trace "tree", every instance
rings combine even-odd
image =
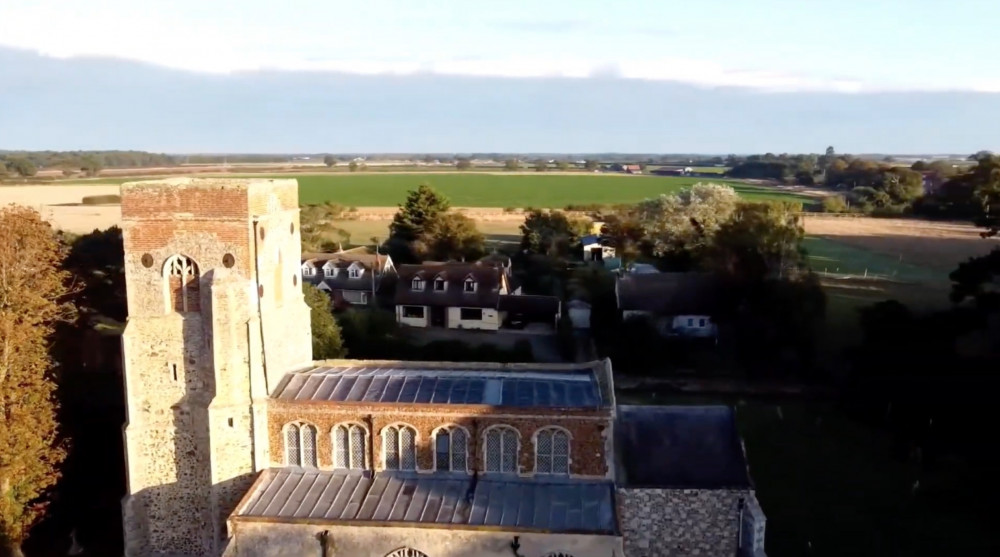
[[[769,276],[787,276],[791,270],[794,275],[804,268],[804,252],[802,248],[804,233],[798,214],[801,210],[801,205],[792,203],[766,202],[762,203],[741,203],[729,219],[720,226],[713,239],[710,251],[710,259],[714,268],[740,281],[759,281]]]
[[[504,170],[519,170],[521,167],[520,162],[516,159],[507,159],[504,163]]]
[[[47,492],[60,476],[59,468],[65,456],[56,421],[57,405],[53,396],[55,388],[53,363],[50,356],[52,337],[56,326],[73,318],[72,307],[65,301],[70,292],[67,273],[61,269],[64,253],[55,233],[36,211],[13,205],[0,210],[0,227],[5,233],[5,240],[0,243],[0,384],[0,552],[18,555],[29,530],[45,513]]]
[[[317,360],[339,358],[346,356],[347,352],[343,344],[340,327],[333,315],[330,297],[311,284],[303,283],[303,293],[305,301],[311,310],[310,316],[313,350],[313,359]]]
[[[20,157],[8,159],[7,166],[9,170],[23,177],[27,177],[34,176],[37,172],[37,168],[31,161],[26,158]]]
[[[348,165],[349,171],[351,172],[355,172],[359,170],[360,166],[358,162],[352,160]]]
[[[390,235],[388,246],[391,257],[399,263],[414,262],[418,260],[418,256],[414,243],[423,238],[429,227],[449,210],[450,204],[447,198],[439,194],[427,184],[421,184],[418,188],[409,192],[405,201],[399,208],[390,225]]]
[[[466,158],[458,158],[455,164],[457,170],[467,170],[472,168],[472,163],[470,159]]]
[[[654,256],[664,256],[674,252],[687,252],[694,254],[707,246],[720,226],[730,218],[741,200],[732,187],[716,184],[697,184],[674,195],[665,195],[641,202],[637,208],[637,217],[642,224],[652,245]]]
[[[542,160],[538,160],[534,165],[534,169],[538,172],[544,172],[548,170],[548,165],[546,161]]]
[[[336,157],[335,157],[331,155],[326,155],[323,160],[324,164],[328,167],[332,167],[336,165],[337,161]]]
[[[556,161],[556,168],[560,171],[567,171],[570,169],[570,165],[569,161],[563,160],[558,160],[560,161]]]
[[[406,199],[395,215],[390,226],[390,235],[411,242],[421,237],[429,226],[450,208],[450,201],[427,184],[422,184],[414,190],[409,191]]]
[[[892,168],[883,173],[882,180],[882,188],[889,196],[894,204],[908,204],[923,195],[924,190],[922,174],[916,171],[903,168]]]
[[[521,248],[537,254],[544,254],[554,257],[568,257],[579,242],[581,237],[587,233],[588,225],[585,221],[571,218],[561,211],[530,210],[520,228],[522,233]]]
[[[103,169],[103,165],[100,159],[92,155],[83,158],[80,170],[90,177],[94,177],[100,174],[101,170]]]
[[[609,244],[616,248],[616,254],[622,259],[623,267],[629,263],[635,261],[642,251],[642,245],[646,243],[645,230],[642,223],[637,217],[633,209],[616,213],[596,215],[594,219],[603,222],[601,234]]]
[[[923,171],[928,170],[928,164],[922,160],[918,160],[911,165],[911,170],[918,171]]]
[[[599,167],[599,161],[592,159],[585,160],[584,168],[589,171],[597,170]]]
[[[419,239],[415,242],[414,249],[423,259],[440,260],[476,260],[485,254],[485,238],[477,229],[474,220],[460,213],[449,212],[441,215],[431,222]]]
[[[119,322],[124,322],[127,316],[123,240],[121,229],[115,225],[105,230],[98,230],[72,239],[63,266],[68,271],[77,279],[82,281],[82,286],[73,301],[82,314],[107,317]]]
[[[300,232],[302,252],[330,252],[335,251],[351,240],[348,232],[339,226],[339,221],[347,220],[346,207],[328,201],[327,203],[301,206],[300,213]]]
[[[981,150],[970,156],[969,155],[968,160],[973,161],[980,161],[984,159],[988,159],[994,156],[993,152],[988,150]]]

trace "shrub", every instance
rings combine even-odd
[[[850,212],[850,209],[845,198],[839,195],[824,197],[821,204],[822,211],[828,213],[843,213]]]

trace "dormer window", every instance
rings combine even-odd
[[[424,281],[420,278],[414,278],[411,283],[411,290],[416,291],[424,291]]]
[[[475,280],[471,277],[465,279],[464,286],[464,292],[468,293],[472,293],[476,292],[477,284]]]
[[[348,269],[348,274],[350,279],[356,279],[361,277],[363,273],[363,269],[357,266],[353,266]]]
[[[447,282],[441,277],[437,277],[434,281],[434,291],[438,292],[442,292],[446,290]]]
[[[313,277],[316,273],[316,268],[311,265],[307,264],[302,266],[302,272],[303,276],[308,277]]]
[[[330,278],[335,277],[338,270],[334,267],[325,267],[324,270],[324,276]]]

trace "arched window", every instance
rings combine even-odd
[[[416,470],[416,430],[410,426],[402,425],[387,426],[383,431],[383,450],[385,469],[390,470]]]
[[[490,472],[496,472],[513,473],[518,471],[519,437],[518,431],[509,426],[495,426],[488,429],[485,435],[484,449],[485,453],[485,471]]]
[[[317,467],[317,460],[316,441],[317,431],[315,427],[309,424],[293,423],[285,426],[285,464],[290,466]]]
[[[421,552],[411,548],[402,548],[394,551],[386,555],[386,557],[429,557],[429,556]]]
[[[181,255],[174,255],[165,262],[163,272],[167,284],[168,308],[173,311],[185,313],[200,311],[200,274],[196,263],[188,257]]]
[[[467,457],[468,435],[464,429],[456,426],[449,426],[435,431],[435,463],[437,471],[448,471],[467,472]]]
[[[536,451],[535,472],[541,474],[560,474],[565,475],[569,473],[569,436],[566,431],[555,428],[545,428],[536,433]]]
[[[363,426],[356,424],[339,424],[333,428],[333,456],[334,468],[347,469],[365,469],[367,449],[367,431]]]

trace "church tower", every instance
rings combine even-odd
[[[129,320],[122,335],[128,420],[124,429],[129,491],[123,503],[126,556],[195,556],[220,555],[226,537],[225,521],[259,470],[268,466],[266,398],[285,373],[311,364],[310,313],[301,293],[298,189],[296,180],[174,179],[123,184],[121,198]]]

